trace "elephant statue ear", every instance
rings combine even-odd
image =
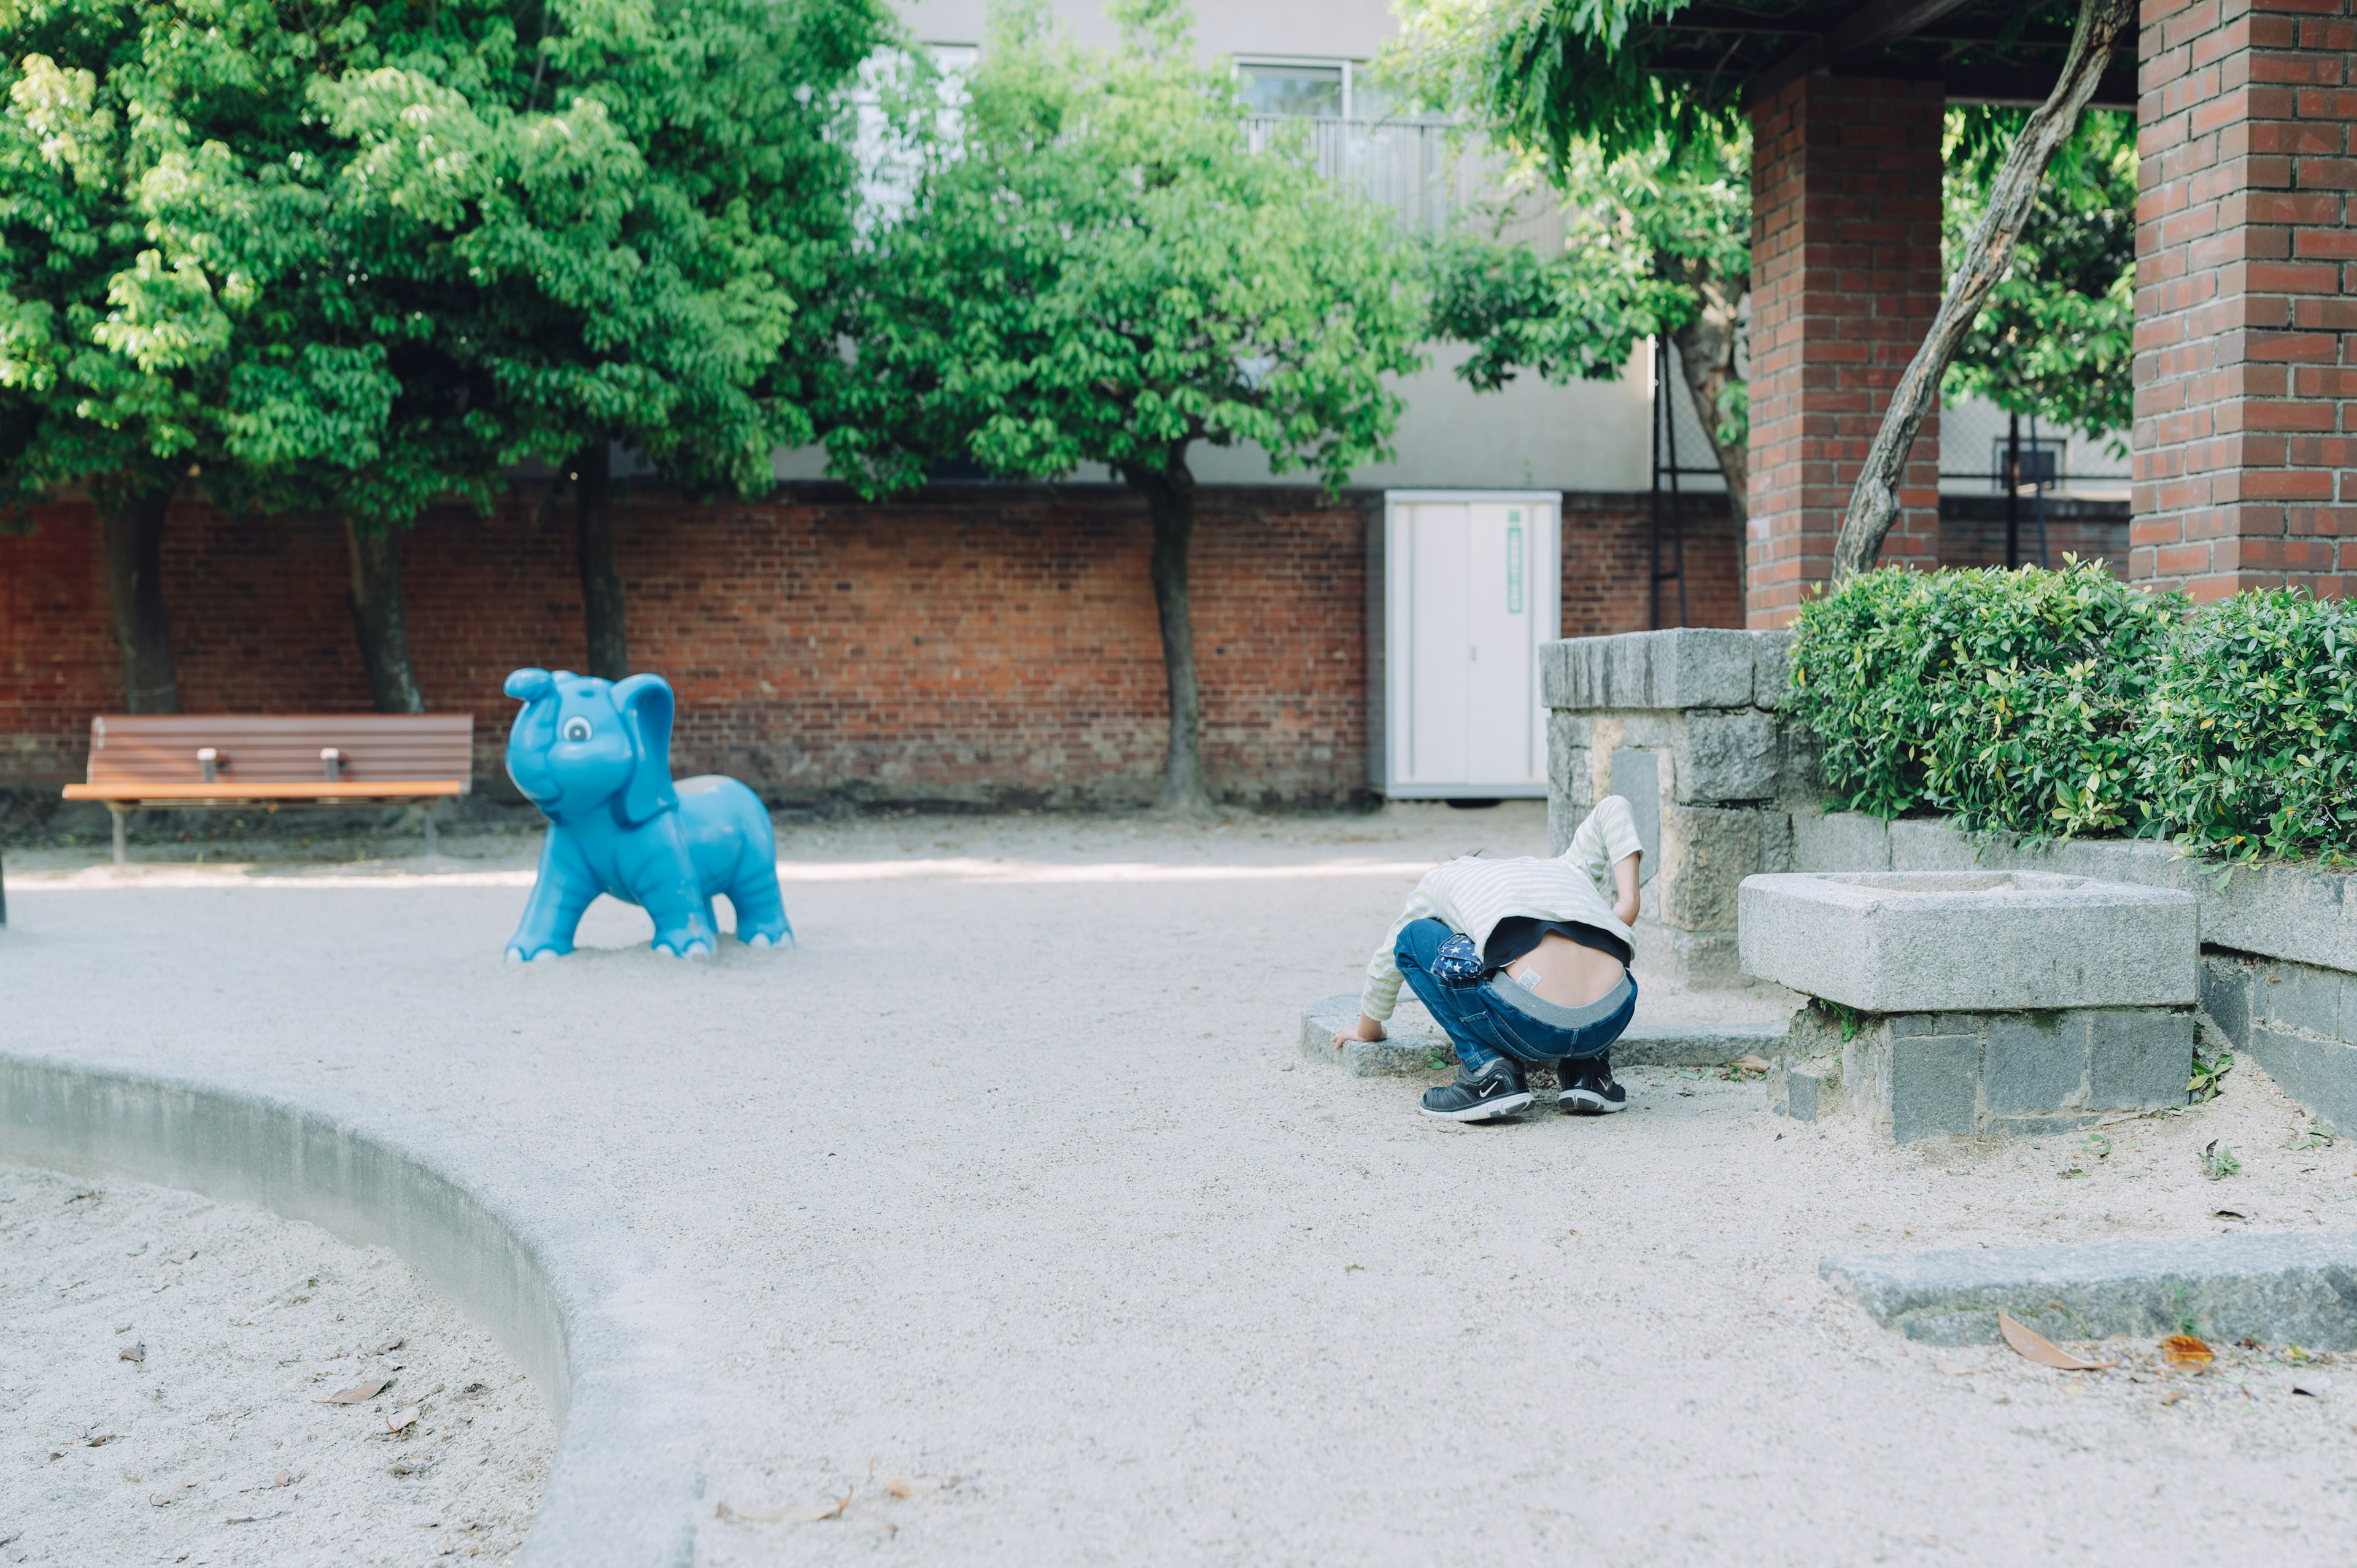
[[[633,760],[630,773],[616,805],[627,825],[635,826],[678,804],[670,768],[670,747],[675,701],[667,682],[656,674],[637,674],[615,683],[611,696],[624,722],[631,742]]]

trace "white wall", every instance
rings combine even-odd
[[[1451,373],[1466,351],[1443,347],[1425,371],[1395,382],[1406,403],[1395,439],[1396,461],[1361,467],[1349,481],[1355,487],[1391,489],[1529,489],[1564,490],[1641,490],[1648,488],[1650,453],[1644,356],[1641,353],[1620,381],[1551,387],[1526,374],[1498,392],[1477,393]],[[1318,486],[1319,475],[1298,469],[1274,476],[1258,446],[1218,447],[1199,442],[1189,452],[1190,467],[1200,484]],[[781,479],[816,479],[825,476],[824,452],[815,447],[779,454],[776,471]],[[1093,466],[1071,476],[1082,481],[1103,481],[1112,477]],[[1686,460],[1707,465],[1706,453]],[[1688,489],[1721,487],[1689,482]]]

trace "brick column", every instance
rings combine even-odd
[[[2322,594],[2346,594],[2357,579],[2357,300],[2342,296],[2357,281],[2357,149],[2349,127],[2357,117],[2357,26],[2347,0],[2145,0],[2140,42],[2134,515],[2130,577],[2209,601],[2248,587],[2298,583]]]
[[[1841,518],[1893,388],[1927,330],[1942,294],[1941,240],[1943,90],[1937,84],[1813,76],[1793,82],[1751,110],[1754,140],[1751,317],[1749,326],[1750,492],[1746,620],[1754,628],[1781,627],[1791,620],[1808,585],[1826,582]],[[1904,511],[1882,547],[1883,561],[1938,564],[1937,413],[1925,420],[1900,494]]]

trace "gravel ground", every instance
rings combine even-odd
[[[554,1437],[544,1402],[510,1359],[389,1251],[345,1246],[317,1227],[178,1190],[0,1165],[0,1561],[80,1568],[123,1563],[416,1563],[511,1556],[529,1525]],[[384,1380],[390,1386],[356,1404],[318,1403],[333,1393]]]
[[[1415,1081],[1349,1079],[1295,1057],[1299,1004],[1349,987],[1421,866],[1459,852],[1544,853],[1543,812],[1520,803],[1478,814],[1397,805],[1372,818],[1235,819],[1199,830],[1110,818],[907,818],[792,828],[780,836],[800,950],[683,966],[647,952],[643,915],[601,904],[572,960],[518,969],[498,961],[530,872],[513,843],[447,841],[448,874],[421,880],[415,861],[345,868],[98,867],[62,851],[11,858],[14,928],[0,943],[15,1036],[54,1049],[168,1031],[188,1056],[314,1071],[505,1139],[597,1187],[670,1261],[696,1315],[711,1435],[703,1563],[1489,1563],[2244,1562],[2338,1562],[2357,1520],[2357,1375],[2282,1347],[2230,1349],[2206,1374],[2162,1374],[2143,1345],[2109,1374],[2052,1374],[1994,1350],[1929,1350],[1880,1331],[1817,1280],[1828,1252],[2357,1225],[2357,1148],[2305,1138],[2308,1120],[2247,1065],[2212,1105],[2042,1144],[1889,1146],[1848,1122],[1809,1128],[1770,1115],[1763,1086],[1661,1070],[1632,1073],[1631,1113],[1462,1128],[1417,1116]],[[2197,1157],[2213,1138],[2239,1153],[2244,1174],[2209,1182]]]

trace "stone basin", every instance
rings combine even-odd
[[[2198,901],[2183,891],[2048,873],[1993,871],[1777,874],[1747,877],[1738,894],[1738,948],[1743,972],[1865,1012],[1880,1014],[2189,1005],[2199,991]]]

